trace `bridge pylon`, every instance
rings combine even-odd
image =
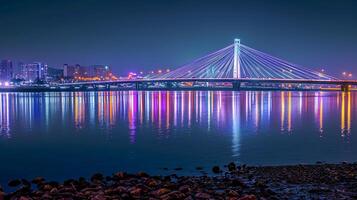
[[[234,39],[234,54],[233,71],[233,78],[237,79],[241,78],[240,61],[240,39]]]

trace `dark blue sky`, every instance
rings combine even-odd
[[[333,75],[340,74],[343,70],[352,71],[357,75],[357,5],[356,1],[350,0],[331,1],[325,0],[302,0],[296,1],[288,0],[254,1],[250,0],[238,1],[182,0],[178,1],[164,0],[120,1],[92,0],[0,0],[0,57],[24,62],[43,61],[54,67],[61,67],[63,63],[78,63],[83,65],[96,64],[108,64],[118,73],[124,74],[130,70],[149,69],[161,67],[173,67],[181,65],[214,50],[222,48],[232,43],[235,37],[239,37],[244,44],[292,62],[317,69],[324,68]]]

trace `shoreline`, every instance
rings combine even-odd
[[[10,180],[8,186],[14,189],[14,192],[5,193],[0,187],[0,199],[59,199],[63,198],[68,199],[181,199],[228,199],[252,200],[257,199],[313,199],[317,198],[328,199],[352,199],[357,198],[357,163],[328,164],[317,162],[316,164],[276,166],[253,166],[239,165],[232,163],[222,166],[215,166],[211,169],[196,168],[197,171],[214,173],[213,175],[187,176],[179,176],[175,174],[164,176],[151,176],[144,172],[140,172],[136,174],[130,174],[123,172],[117,172],[109,176],[98,173],[93,174],[90,178],[69,179],[60,183],[55,181],[48,181],[43,178],[39,177],[32,180],[18,179]]]

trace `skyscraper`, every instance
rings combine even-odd
[[[48,67],[47,64],[44,64],[40,62],[35,62],[33,63],[27,64],[23,64],[22,67],[23,78],[27,81],[33,82],[36,81],[46,81],[47,77],[47,71]]]
[[[8,81],[12,79],[13,77],[13,65],[11,60],[2,60],[0,64],[0,80],[3,81]]]

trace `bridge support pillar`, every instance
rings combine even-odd
[[[343,84],[342,86],[341,84],[341,91],[345,92],[349,92],[350,90],[350,88],[351,86],[347,84]]]
[[[240,39],[235,39],[234,42],[234,54],[233,71],[233,78],[237,79],[241,78],[240,61]]]
[[[135,82],[135,89],[138,90],[142,87],[141,86],[139,82]]]
[[[237,81],[236,81],[232,82],[233,91],[234,90],[240,90],[241,84],[241,82]]]

